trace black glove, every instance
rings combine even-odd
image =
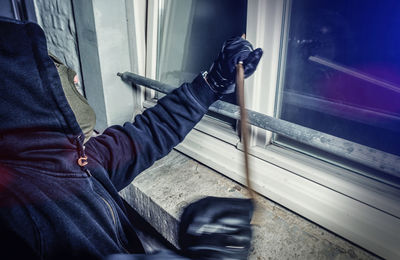
[[[251,200],[247,199],[207,197],[189,205],[184,211],[181,217],[181,222],[179,228],[179,243],[183,255],[192,259],[247,259],[251,243],[252,233],[250,223],[253,212],[253,205]]]
[[[235,92],[236,65],[241,61],[243,62],[245,78],[246,78],[253,74],[262,56],[263,52],[260,48],[253,50],[251,43],[241,37],[235,37],[225,42],[220,53],[219,53],[218,57],[211,66],[210,71],[207,77],[207,80],[214,92],[221,94],[229,94]]]

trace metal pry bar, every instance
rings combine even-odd
[[[400,157],[356,143],[331,135],[309,128],[263,114],[258,112],[246,109],[248,116],[248,123],[252,125],[281,135],[322,150],[362,164],[400,178],[400,167],[398,167],[400,161]],[[167,94],[174,90],[176,87],[151,79],[129,72],[118,73],[122,80],[136,84]],[[238,106],[224,101],[218,100],[209,107],[209,110],[240,121],[240,110]]]
[[[243,62],[240,60],[236,67],[236,84],[240,110],[240,125],[242,140],[244,151],[245,173],[246,179],[246,183],[249,193],[250,198],[254,200],[254,192],[251,187],[250,176],[250,171],[248,149],[248,137],[249,131],[247,123],[248,119],[247,112],[245,108],[244,89],[244,71]]]

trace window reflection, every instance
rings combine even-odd
[[[400,35],[398,31],[400,24],[400,2],[393,0],[379,2],[373,0],[359,1],[355,0],[337,1],[303,0],[305,1],[292,1],[284,80],[280,95],[280,118],[393,154],[400,155],[400,48]]]

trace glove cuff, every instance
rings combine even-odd
[[[213,91],[210,86],[206,81],[202,74],[200,73],[192,82],[189,87],[189,89],[193,96],[204,109],[207,110],[210,105],[219,99],[220,99],[221,95],[220,94]]]
[[[234,92],[235,88],[235,83],[223,77],[217,69],[213,69],[214,65],[215,64],[213,64],[208,75],[207,79],[209,83],[210,87],[214,92],[219,94],[221,95],[230,94]]]

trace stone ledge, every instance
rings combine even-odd
[[[169,155],[158,161],[150,168],[138,176],[121,194],[135,210],[172,244],[177,246],[177,228],[181,209],[191,202],[205,196],[234,197],[245,198],[247,193],[245,189],[239,184],[219,174],[205,166],[174,150]],[[261,196],[256,196],[256,210],[253,220],[253,244],[249,259],[377,259],[373,255],[362,249],[275,203]]]

